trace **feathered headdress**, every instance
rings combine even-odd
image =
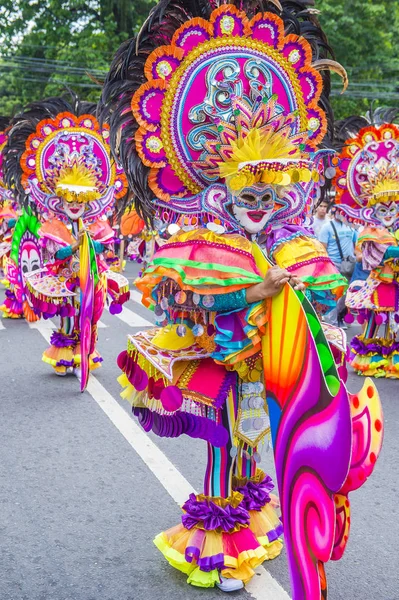
[[[126,196],[127,184],[121,168],[111,159],[109,144],[109,131],[107,126],[100,127],[95,115],[96,105],[92,103],[82,102],[73,94],[72,101],[61,98],[52,98],[31,104],[22,112],[12,119],[8,132],[8,139],[4,149],[5,180],[8,187],[15,189],[22,204],[32,204],[41,212],[49,210],[63,217],[62,201],[75,202],[84,202],[88,204],[85,216],[90,219],[97,218],[109,209],[116,197],[123,202]]]
[[[4,170],[3,166],[4,160],[4,149],[6,145],[7,139],[7,129],[10,120],[9,117],[4,117],[0,116],[0,203],[6,203],[7,205],[12,201],[13,197],[11,190],[8,190],[6,183],[4,179]],[[2,214],[7,214],[8,205],[4,210]]]
[[[333,182],[336,192],[335,206],[337,210],[343,214],[350,220],[366,224],[375,222],[372,209],[375,204],[386,201],[391,202],[399,202],[399,127],[391,123],[389,119],[395,119],[398,115],[398,109],[377,109],[377,111],[371,111],[364,117],[351,117],[336,123],[336,143],[341,151],[337,158],[338,168]]]
[[[314,170],[308,161],[331,127],[332,116],[328,101],[330,85],[328,69],[337,70],[346,79],[345,70],[332,60],[328,44],[308,1],[267,1],[268,13],[258,2],[240,1],[224,4],[207,0],[162,0],[153,10],[137,37],[123,44],[115,57],[105,84],[99,108],[101,120],[110,124],[112,150],[124,168],[140,214],[147,219],[154,213],[154,197],[159,198],[157,205],[183,212],[198,211],[198,203],[192,199],[213,184],[233,183],[233,187],[248,179],[261,177],[275,182],[309,180]]]

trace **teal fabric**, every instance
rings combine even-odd
[[[63,260],[71,256],[72,254],[72,246],[70,245],[67,246],[62,248],[56,252],[55,257],[58,260]]]
[[[209,310],[213,312],[227,312],[242,309],[247,307],[248,305],[246,298],[246,288],[227,294],[218,294],[213,296],[214,300],[212,307],[207,307],[203,305],[203,296],[200,302],[200,306],[206,310]]]
[[[14,227],[16,223],[16,219],[14,218],[12,218],[8,220],[7,225],[10,228]]]
[[[96,253],[98,254],[104,251],[104,245],[101,243],[93,240],[93,245]]]
[[[394,259],[399,258],[399,246],[389,246],[386,251],[384,255],[384,260]]]

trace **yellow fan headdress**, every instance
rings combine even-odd
[[[87,202],[100,198],[101,194],[97,186],[97,179],[95,173],[79,161],[76,161],[72,164],[62,167],[55,181],[55,194],[69,202]]]
[[[285,186],[299,182],[309,182],[311,178],[318,180],[319,174],[306,149],[307,134],[293,133],[292,128],[296,114],[276,114],[276,97],[272,96],[255,114],[250,114],[251,107],[242,99],[235,99],[237,116],[244,111],[248,116],[243,127],[243,119],[238,119],[233,123],[219,123],[217,128],[219,142],[205,144],[205,159],[196,164],[209,176],[222,176],[232,191],[238,191],[255,183],[265,183]]]

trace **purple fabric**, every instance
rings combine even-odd
[[[54,347],[61,348],[72,347],[76,345],[78,340],[77,340],[75,335],[67,335],[63,333],[58,331],[54,331],[51,337],[50,341],[51,345],[56,346]]]
[[[374,242],[365,242],[362,246],[362,263],[363,269],[370,271],[380,266],[384,261],[383,261],[385,253],[388,247],[387,245]]]
[[[229,436],[228,432],[223,425],[216,424],[213,420],[203,417],[199,417],[190,413],[179,411],[172,415],[164,415],[153,412],[146,408],[133,407],[133,414],[138,417],[140,424],[147,432],[152,430],[158,437],[178,437],[185,434],[193,438],[202,439],[209,442],[216,447],[223,447],[227,444]]]
[[[359,355],[366,355],[369,353],[374,352],[380,354],[384,356],[389,356],[392,352],[399,351],[399,342],[393,342],[390,346],[386,346],[382,344],[373,342],[368,344],[356,337],[352,339],[351,344],[352,349]]]
[[[182,522],[185,528],[190,530],[197,525],[201,525],[206,531],[213,531],[220,528],[223,532],[228,532],[232,530],[238,525],[245,526],[249,524],[250,518],[248,512],[241,504],[236,507],[227,504],[224,508],[219,506],[210,500],[198,501],[195,494],[191,494],[189,498],[182,507],[185,513],[182,517]]]
[[[272,230],[266,239],[266,248],[269,255],[272,250],[274,246],[278,245],[291,238],[300,236],[304,236],[308,238],[314,236],[311,232],[307,230],[302,227],[295,225],[286,224],[283,226]]]
[[[244,499],[242,504],[248,511],[250,510],[261,511],[264,506],[271,501],[270,494],[269,494],[274,488],[274,484],[270,476],[266,475],[264,479],[260,482],[248,481],[244,486],[235,488],[236,491],[244,495]]]
[[[224,554],[220,553],[216,555],[200,558],[200,550],[196,547],[187,547],[185,551],[185,560],[190,563],[195,560],[201,571],[208,572],[217,569],[221,569],[225,568],[224,559]]]
[[[282,523],[273,530],[268,532],[267,535],[269,542],[271,543],[277,540],[283,535],[284,531],[284,529]]]
[[[212,406],[216,409],[220,409],[224,404],[226,400],[228,394],[232,386],[235,384],[237,376],[236,372],[232,371],[228,371],[224,379],[223,383],[219,390],[216,398]]]
[[[57,367],[63,366],[67,367],[71,367],[74,366],[74,360],[68,361],[61,359],[63,360],[58,361],[56,364]]]

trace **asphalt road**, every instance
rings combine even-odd
[[[73,375],[58,379],[49,367],[41,362],[41,353],[48,345],[39,329],[30,328],[24,321],[0,320],[0,600],[189,600],[221,598],[224,594],[217,590],[201,590],[187,586],[184,575],[170,568],[151,542],[157,533],[177,523],[181,514],[175,498],[180,489],[166,489],[161,480],[169,470],[158,464],[161,476],[154,476],[154,466],[143,460],[104,411],[106,391],[119,403],[125,428],[131,427],[130,406],[119,397],[117,355],[126,346],[126,334],[138,330],[131,326],[135,318],[152,320],[145,309],[132,299],[127,307],[133,312],[114,317],[105,312],[98,345],[105,362],[95,374],[103,393],[80,395],[78,382]],[[399,382],[381,380],[377,383],[383,402],[386,428],[384,448],[373,477],[362,489],[352,494],[352,530],[348,549],[341,562],[327,564],[330,600],[399,600],[398,572]],[[195,490],[201,490],[205,459],[205,443],[185,437],[175,440],[160,439],[148,436]],[[267,578],[260,576],[255,585],[233,596],[241,599],[272,600],[282,597],[268,589]],[[289,595],[289,585],[285,554],[264,567]],[[348,388],[353,392],[360,390],[363,380],[351,373]],[[273,475],[272,454],[265,452],[261,466]],[[133,278],[137,266],[129,264],[126,275]],[[5,296],[1,288],[0,301]]]

